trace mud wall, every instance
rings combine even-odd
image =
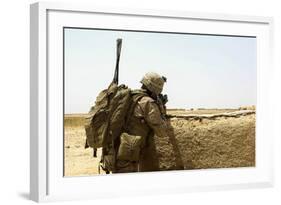
[[[237,113],[224,115],[214,115],[196,116],[196,115],[178,118],[179,117],[172,117],[169,121],[168,137],[162,137],[154,136],[154,139],[150,143],[150,148],[147,149],[145,166],[144,170],[146,171],[174,169],[194,169],[217,168],[244,167],[255,166],[255,112],[246,112],[244,113]]]

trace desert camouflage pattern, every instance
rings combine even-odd
[[[165,81],[166,78],[164,78],[158,74],[153,72],[148,72],[150,73],[146,73],[142,79],[141,82],[143,84],[153,93],[157,95],[158,95],[162,92]]]
[[[129,134],[138,136],[142,136],[144,138],[143,142],[144,142],[141,146],[141,151],[139,163],[130,161],[122,160],[117,160],[116,165],[116,172],[120,173],[125,172],[150,171],[169,170],[173,170],[177,168],[176,166],[175,160],[173,160],[169,163],[167,163],[167,159],[175,158],[175,157],[173,152],[167,152],[167,150],[174,150],[169,146],[173,146],[169,141],[167,120],[163,117],[160,106],[154,99],[149,96],[144,89],[137,90],[132,91],[133,95],[133,100],[138,99],[138,100],[128,123],[126,130]],[[162,142],[160,146],[156,145],[158,141]],[[142,94],[141,98],[137,97]]]

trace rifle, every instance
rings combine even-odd
[[[159,96],[159,99],[164,106],[168,101],[168,97],[167,94],[162,95],[164,94],[159,94],[158,98]]]
[[[118,38],[117,41],[117,56],[116,60],[115,71],[113,81],[114,84],[115,82],[118,86],[119,76],[119,64],[121,51],[122,43],[122,39]]]
[[[166,104],[168,101],[168,96],[165,94],[166,95],[160,94],[157,96],[157,100],[156,101],[159,106],[161,114],[161,117],[164,119],[166,119]]]
[[[115,70],[114,77],[112,83],[116,83],[118,86],[119,76],[119,64],[121,51],[122,43],[122,39],[118,38],[117,41],[117,57],[116,61]],[[95,157],[96,159],[97,155],[97,149],[95,148],[93,148],[93,157]],[[87,142],[86,140],[85,148],[88,148],[89,147],[87,143]]]

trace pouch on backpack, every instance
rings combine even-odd
[[[131,135],[126,133],[122,133],[120,137],[120,145],[118,150],[117,159],[122,160],[135,161],[139,161],[140,156],[140,152],[143,141],[143,137],[141,136]]]

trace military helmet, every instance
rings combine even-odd
[[[158,74],[153,72],[148,72],[150,73],[146,73],[140,82],[145,85],[148,90],[158,95],[159,94],[162,92],[165,81],[166,83],[166,78]]]

